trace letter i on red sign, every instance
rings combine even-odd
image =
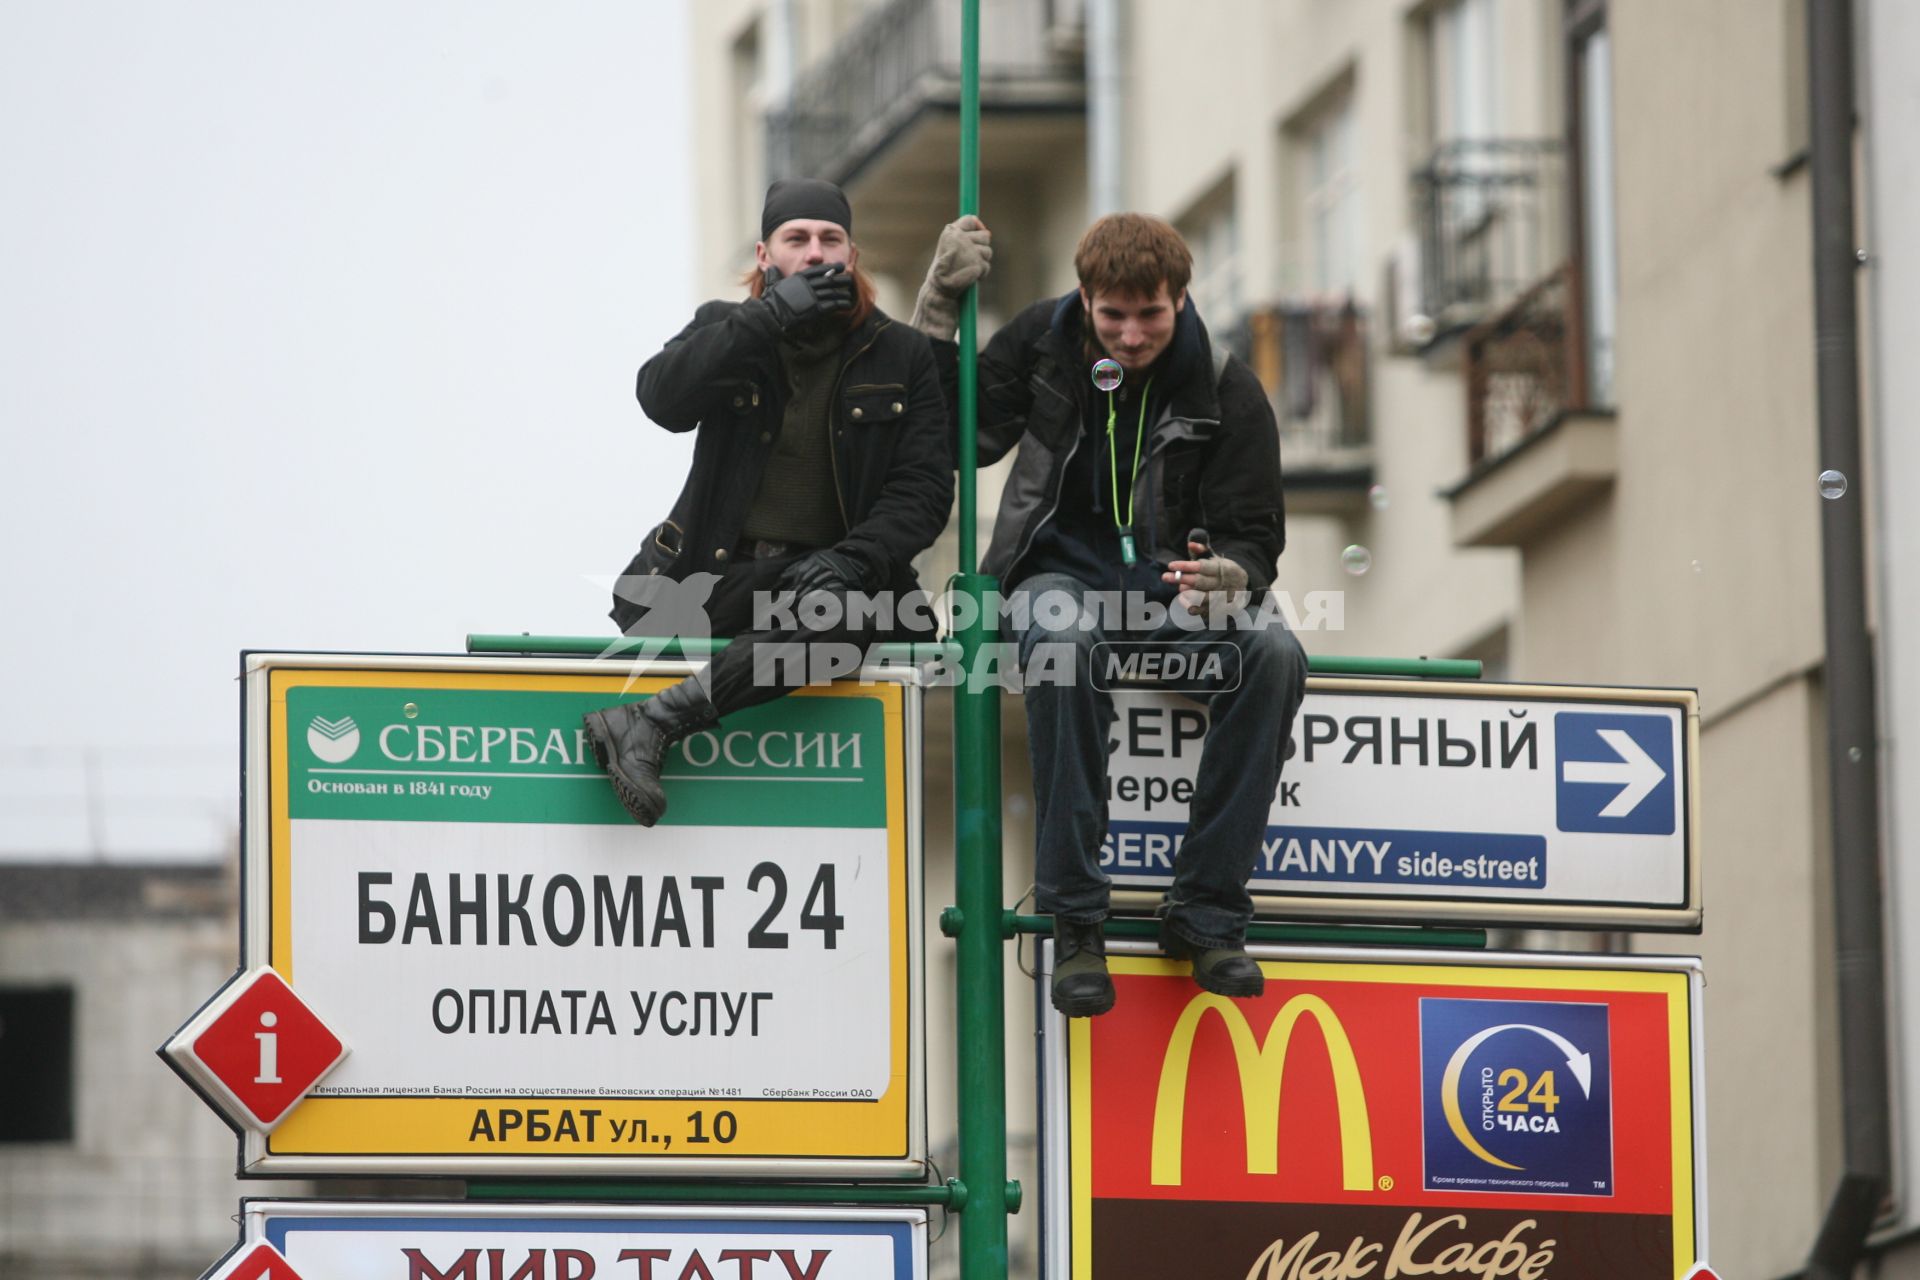
[[[277,1072],[277,1054],[278,1035],[270,1031],[255,1032],[254,1039],[259,1043],[259,1068],[253,1082],[257,1084],[278,1084],[283,1083]],[[258,1015],[260,1026],[271,1028],[278,1023],[277,1015],[269,1010]]]
[[[235,1123],[264,1132],[277,1125],[321,1078],[344,1060],[348,1049],[272,968],[266,966],[237,975],[161,1048],[165,1059]]]

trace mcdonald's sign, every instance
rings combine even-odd
[[[1194,996],[1178,1019],[1164,1053],[1153,1113],[1152,1181],[1157,1187],[1181,1183],[1185,1101],[1194,1042],[1202,1019],[1209,1012],[1217,1013],[1229,1033],[1240,1085],[1246,1136],[1247,1173],[1276,1173],[1276,1141],[1288,1049],[1296,1026],[1304,1018],[1311,1018],[1321,1030],[1333,1075],[1339,1130],[1343,1189],[1363,1192],[1373,1187],[1372,1139],[1364,1087],[1355,1054],[1339,1018],[1325,1000],[1307,993],[1291,997],[1275,1016],[1263,1042],[1257,1043],[1246,1015],[1231,1000],[1205,993]]]
[[[1552,1275],[1557,1280],[1684,1277],[1701,1257],[1704,1189],[1694,1171],[1703,1133],[1697,1098],[1698,962],[1419,953],[1401,962],[1390,953],[1260,948],[1268,991],[1256,1000],[1229,1000],[1196,990],[1185,966],[1118,944],[1111,960],[1119,1001],[1103,1018],[1045,1023],[1044,1149],[1049,1277],[1076,1280],[1147,1274],[1270,1280],[1377,1280],[1388,1275]]]

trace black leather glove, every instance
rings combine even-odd
[[[847,591],[864,589],[867,575],[864,565],[851,555],[838,551],[826,549],[813,552],[798,559],[783,571],[778,584],[781,590],[794,592],[797,597],[804,597],[816,591]]]
[[[762,300],[767,306],[778,329],[784,333],[830,314],[852,311],[855,300],[855,286],[851,272],[842,264],[822,263],[780,280],[764,293]]]

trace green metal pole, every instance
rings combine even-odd
[[[970,288],[962,301],[959,332],[958,395],[959,573],[956,580],[956,606],[972,616],[956,619],[966,681],[955,689],[955,791],[956,901],[966,919],[957,942],[957,1046],[960,1177],[970,1192],[958,1226],[962,1280],[1005,1280],[1008,1270],[1004,970],[999,737],[999,694],[996,684],[970,678],[981,671],[982,648],[997,631],[987,605],[997,594],[995,580],[977,573],[977,291]],[[979,213],[979,2],[962,0],[960,215]]]

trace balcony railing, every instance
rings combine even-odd
[[[1565,182],[1561,143],[1550,139],[1452,141],[1442,144],[1411,178],[1414,220],[1420,239],[1421,310],[1432,320],[1436,336],[1455,332],[1479,320],[1545,277],[1565,256]]]
[[[1288,468],[1339,465],[1353,460],[1355,451],[1370,445],[1368,336],[1366,315],[1350,300],[1327,304],[1283,304],[1251,310],[1223,336],[1228,345],[1246,360],[1267,390],[1279,422],[1283,454]]]
[[[1470,331],[1464,339],[1469,463],[1474,465],[1503,454],[1550,425],[1568,411],[1585,407],[1581,348],[1570,323],[1574,281],[1572,267],[1564,263],[1534,284],[1495,316]]]
[[[956,105],[959,98],[961,0],[891,0],[866,16],[796,84],[789,107],[767,116],[768,168],[770,177],[807,176],[845,182],[929,103]],[[983,0],[981,7],[981,106],[1076,107],[1084,103],[1084,76],[1078,45],[1079,4],[1071,0]]]

